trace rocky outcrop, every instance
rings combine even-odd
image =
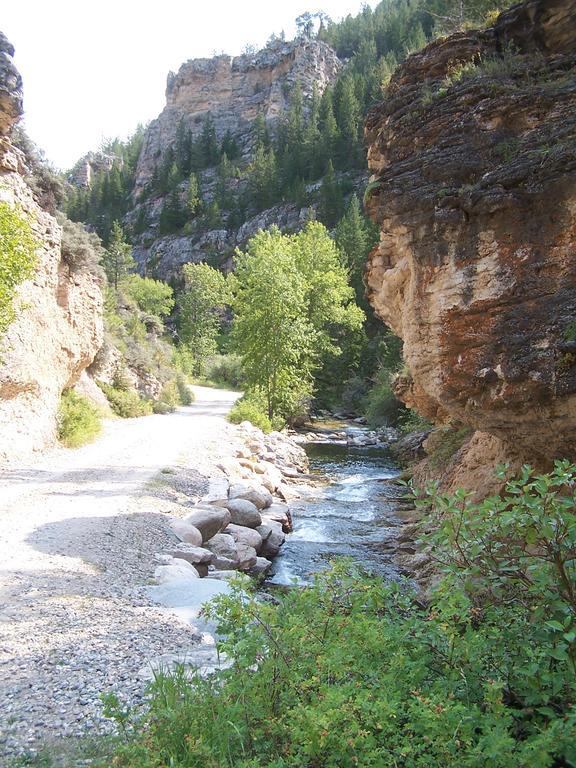
[[[142,271],[168,281],[179,280],[182,263],[206,261],[228,268],[236,247],[242,247],[252,235],[274,223],[287,231],[297,231],[311,214],[309,210],[291,203],[279,204],[270,209],[251,216],[238,227],[223,210],[220,224],[193,224],[177,235],[162,236],[159,225],[161,212],[166,202],[166,195],[148,195],[149,184],[165,164],[169,150],[177,150],[179,135],[187,134],[194,140],[199,139],[209,115],[218,141],[228,134],[233,138],[239,153],[237,160],[241,167],[248,162],[254,148],[253,122],[260,114],[272,133],[278,119],[288,108],[294,85],[298,84],[302,90],[304,110],[308,111],[314,89],[320,94],[334,81],[342,65],[334,51],[322,41],[297,40],[288,42],[275,40],[261,51],[232,58],[224,55],[208,59],[194,59],[183,64],[178,73],[168,75],[165,110],[146,129],[136,171],[133,208],[126,217],[126,224],[138,233],[134,238],[134,255]],[[216,168],[208,168],[198,172],[203,201],[207,207],[217,198],[218,182]],[[229,182],[230,192],[239,197],[245,192],[246,180],[235,178]],[[177,189],[180,205],[185,206],[188,193],[188,179],[183,179]],[[317,185],[310,185],[307,194],[317,192]]]
[[[262,114],[269,125],[285,111],[293,85],[299,82],[305,101],[310,99],[314,85],[321,94],[325,87],[335,79],[341,64],[334,51],[323,42],[299,40],[290,42],[277,40],[255,54],[246,54],[233,58],[223,55],[208,59],[193,59],[183,64],[177,74],[169,73],[166,92],[166,106],[160,115],[147,129],[138,164],[135,190],[136,194],[149,182],[160,159],[174,142],[180,123],[195,137],[202,131],[205,117],[210,114],[217,137],[221,139],[229,130],[243,151],[249,149],[252,140],[250,127],[258,114]]]
[[[76,185],[82,187],[91,187],[94,175],[100,172],[107,172],[111,170],[115,164],[121,169],[123,165],[122,158],[103,152],[89,152],[76,163],[70,175],[70,181]]]
[[[23,155],[10,144],[9,132],[22,111],[21,86],[20,80],[11,63],[12,48],[0,36],[0,199],[17,208],[30,224],[38,244],[36,275],[20,287],[17,298],[18,310],[17,317],[0,343],[0,462],[40,449],[54,441],[56,433],[56,413],[62,389],[75,385],[84,370],[89,366],[102,342],[102,294],[98,278],[86,270],[72,269],[61,257],[61,228],[53,217],[39,206],[24,178],[26,171]]]
[[[446,483],[490,491],[489,474],[497,460],[525,461],[544,466],[557,457],[576,458],[576,124],[576,0],[532,0],[502,13],[492,29],[463,32],[435,42],[409,58],[394,75],[383,103],[369,114],[366,129],[372,180],[368,193],[367,210],[381,228],[381,239],[365,266],[369,299],[379,315],[403,340],[409,375],[399,378],[395,386],[400,398],[438,424],[471,425],[477,432],[459,451]]]

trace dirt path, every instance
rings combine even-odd
[[[77,451],[57,450],[24,467],[12,467],[0,471],[0,757],[36,751],[44,742],[74,739],[104,730],[99,693],[113,690],[129,702],[139,704],[144,686],[142,671],[150,659],[165,653],[182,653],[197,640],[193,628],[151,605],[144,589],[156,565],[156,553],[169,551],[174,541],[165,524],[164,515],[192,502],[207,491],[209,479],[230,438],[230,429],[223,417],[238,396],[231,392],[196,387],[196,403],[171,415],[108,422],[103,436],[96,442]]]

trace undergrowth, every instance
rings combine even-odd
[[[101,421],[101,415],[97,407],[84,397],[71,390],[67,390],[62,393],[57,418],[58,440],[67,447],[75,448],[92,441],[100,434],[102,428]]]
[[[553,472],[538,476],[528,467],[497,496],[474,505],[465,492],[443,497],[431,486],[418,502],[431,508],[436,527],[432,550],[444,575],[425,607],[406,585],[364,575],[346,561],[319,575],[312,587],[291,590],[276,602],[263,601],[235,586],[231,595],[218,597],[207,612],[226,639],[219,644],[232,664],[212,677],[188,679],[182,668],[172,675],[158,675],[150,687],[149,712],[141,719],[108,701],[108,713],[117,718],[122,735],[108,765],[129,768],[348,768],[556,768],[576,765],[576,466],[558,461]]]
[[[110,385],[98,380],[97,384],[104,393],[108,401],[113,412],[118,416],[122,418],[131,418],[152,414],[152,404],[148,401],[143,399],[133,390],[126,389]]]

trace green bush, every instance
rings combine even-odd
[[[97,381],[98,386],[105,394],[114,413],[122,418],[129,418],[142,416],[152,414],[152,404],[141,398],[135,391],[116,388],[101,381]]]
[[[266,414],[261,404],[258,403],[253,400],[243,397],[237,401],[229,413],[227,417],[230,422],[237,425],[243,421],[249,421],[255,426],[261,429],[264,433],[272,432],[273,426],[271,421]]]
[[[165,415],[175,412],[175,407],[161,400],[159,401],[155,401],[152,406],[152,410],[154,414]]]
[[[184,406],[190,405],[195,401],[195,396],[187,381],[185,376],[179,372],[176,377],[176,384],[178,392],[180,404]]]
[[[30,225],[24,216],[4,202],[0,202],[0,337],[15,318],[14,300],[16,293],[17,286],[33,275],[36,258],[35,253],[36,243]]]
[[[58,438],[66,447],[76,448],[95,439],[101,433],[101,417],[97,407],[84,397],[71,390],[67,390],[62,393],[57,419]]]
[[[219,386],[235,389],[242,389],[245,384],[241,358],[237,355],[230,354],[226,355],[214,355],[208,358],[206,362],[205,371],[206,379]]]
[[[207,612],[227,639],[219,644],[232,665],[209,679],[187,679],[185,672],[158,676],[151,686],[148,715],[132,722],[120,706],[116,716],[128,738],[108,764],[128,768],[196,768],[385,768],[557,768],[576,765],[576,578],[574,561],[576,548],[576,467],[560,462],[553,473],[535,478],[527,467],[519,480],[509,484],[504,494],[474,506],[462,492],[453,497],[427,496],[441,527],[435,542],[447,573],[426,609],[403,584],[389,583],[360,574],[346,562],[319,576],[313,587],[289,591],[273,603],[250,597],[237,586],[233,595],[219,597]]]

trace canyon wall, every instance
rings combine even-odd
[[[381,318],[403,339],[408,374],[398,377],[394,385],[400,398],[437,424],[469,425],[475,433],[457,455],[444,478],[446,487],[465,485],[482,492],[493,489],[492,467],[504,459],[515,467],[526,461],[546,468],[555,458],[576,458],[576,0],[531,0],[502,13],[491,29],[459,33],[437,41],[407,59],[393,77],[383,103],[368,115],[366,131],[372,180],[368,192],[367,210],[381,228],[381,237],[366,266],[366,282],[371,303]]]
[[[195,136],[201,132],[207,115],[212,119],[217,137],[221,139],[229,131],[238,143],[241,150],[246,151],[251,147],[251,125],[258,115],[262,114],[268,124],[272,123],[288,108],[290,92],[297,82],[301,88],[306,103],[311,97],[315,86],[320,94],[335,78],[342,64],[328,45],[319,41],[300,40],[288,42],[276,40],[257,53],[233,57],[222,55],[207,59],[192,59],[183,64],[177,74],[169,73],[166,91],[166,106],[158,118],[151,123],[147,130],[138,164],[136,183],[136,193],[149,182],[157,165],[168,148],[173,145],[180,122]]]
[[[102,344],[102,297],[100,281],[94,274],[82,269],[72,269],[61,256],[62,230],[54,217],[40,207],[24,177],[27,171],[23,154],[10,143],[10,131],[22,112],[22,86],[20,78],[12,63],[13,49],[0,32],[0,200],[15,208],[30,224],[37,243],[35,276],[20,286],[17,298],[17,318],[0,341],[0,462],[25,456],[54,442],[56,437],[56,414],[62,390],[76,384]]]

